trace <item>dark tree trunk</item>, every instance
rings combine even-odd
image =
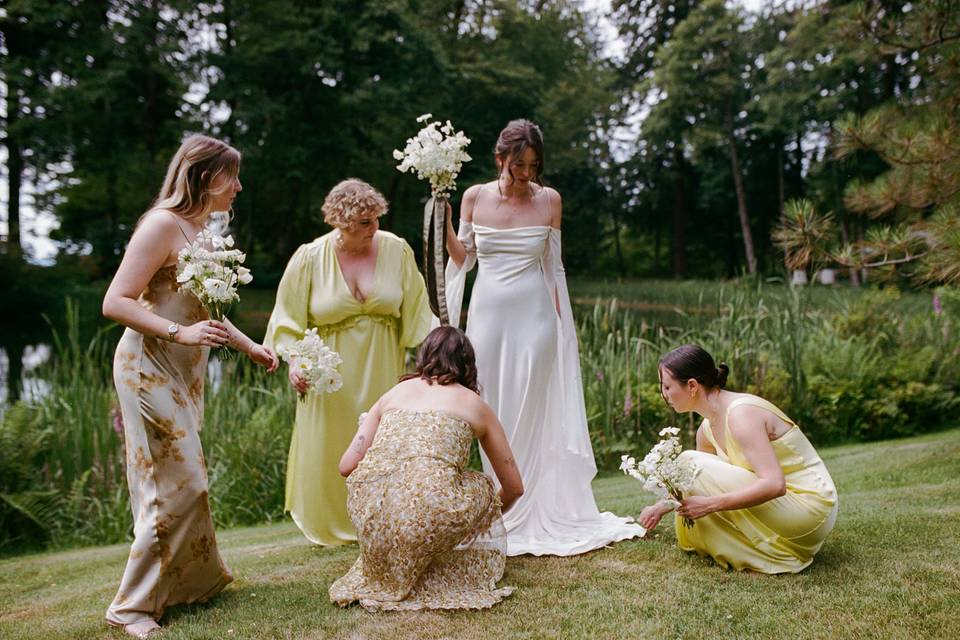
[[[739,219],[749,274],[754,275],[757,270],[757,264],[751,230],[749,224],[749,219],[741,169],[737,151],[735,139],[732,132],[728,136],[728,147],[732,173],[734,178],[738,208]]]
[[[777,168],[778,190],[778,220],[783,220],[786,195],[785,190],[784,161],[785,163],[784,147],[785,141],[781,139],[777,144]]]
[[[7,116],[6,123],[6,138],[5,143],[8,153],[8,219],[7,252],[11,254],[20,254],[22,250],[20,228],[20,201],[22,186],[22,178],[24,166],[21,147],[15,137],[15,130],[14,126],[19,112],[19,101],[17,89],[8,79],[6,105]]]
[[[796,133],[796,139],[795,156],[794,161],[795,165],[793,169],[793,197],[803,197],[804,193],[803,166],[802,133]]]
[[[22,363],[25,347],[18,339],[14,339],[14,341],[5,345],[8,360],[7,381],[7,406],[11,405],[15,402],[21,399],[22,380],[23,368]]]
[[[621,225],[619,217],[619,213],[613,213],[613,232],[615,252],[617,260],[618,270],[621,277],[626,276],[626,266],[623,256],[620,236],[621,232]]]
[[[687,187],[686,172],[686,165],[680,152],[675,149],[674,154],[675,165],[677,169],[673,192],[673,197],[671,205],[671,241],[672,273],[674,277],[682,277],[687,274],[688,266],[686,247],[686,230],[688,217],[688,204],[686,192]]]

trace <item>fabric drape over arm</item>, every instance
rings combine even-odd
[[[404,241],[402,255],[402,284],[403,294],[400,311],[400,330],[399,341],[402,348],[411,348],[420,344],[431,329],[431,321],[434,317],[430,309],[424,280],[417,267],[415,257],[410,246]]]
[[[275,305],[266,330],[264,344],[275,350],[279,347],[289,348],[298,340],[302,339],[308,327],[309,304],[312,286],[312,275],[314,267],[313,253],[310,245],[302,245],[293,255],[288,263],[278,287]]]
[[[467,275],[476,264],[477,260],[473,226],[472,222],[468,222],[461,220],[457,236],[463,245],[466,252],[463,264],[459,268],[453,259],[448,259],[445,274],[445,280],[447,303],[447,307],[451,325],[460,328],[460,320]]]
[[[596,467],[589,435],[583,394],[577,335],[561,255],[561,230],[552,227],[549,233],[547,249],[541,262],[545,283],[552,301],[559,302],[558,333],[558,366],[557,379],[563,391],[558,395],[564,401],[559,413],[562,418],[562,432],[556,444],[564,446],[566,450],[577,455],[596,472]]]

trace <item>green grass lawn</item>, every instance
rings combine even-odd
[[[238,578],[223,594],[207,605],[172,608],[164,620],[164,638],[469,638],[485,640],[527,638],[957,638],[960,603],[960,429],[908,439],[844,446],[821,451],[840,489],[841,509],[838,525],[811,567],[799,575],[769,576],[731,572],[676,548],[670,524],[661,527],[649,540],[621,542],[611,548],[572,558],[510,558],[503,583],[518,587],[514,595],[490,610],[475,612],[369,613],[358,607],[339,609],[327,600],[328,585],[351,566],[357,547],[323,549],[310,546],[291,523],[225,531],[219,536],[222,552]],[[128,549],[124,545],[7,558],[0,563],[0,638],[119,638],[123,635],[106,627],[101,616],[116,590]],[[601,507],[635,515],[646,501],[635,481],[620,475],[596,480],[595,491]]]

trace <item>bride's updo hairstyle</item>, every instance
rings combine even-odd
[[[517,119],[509,122],[500,133],[494,148],[495,160],[499,176],[502,171],[503,164],[509,164],[513,159],[520,158],[525,151],[529,148],[533,149],[537,160],[537,171],[533,181],[542,186],[541,176],[544,169],[544,147],[542,133],[537,124],[525,119]]]
[[[669,371],[672,377],[682,384],[691,379],[695,379],[705,388],[709,390],[725,388],[730,369],[724,362],[716,365],[712,356],[700,346],[687,344],[674,349],[662,356],[659,362],[659,366]]]
[[[213,197],[231,188],[229,182],[238,175],[242,155],[233,147],[217,139],[194,133],[185,139],[170,162],[163,184],[150,210],[163,209],[168,210],[186,219],[202,218],[211,213]],[[215,192],[212,188],[213,182],[224,173],[228,179]]]
[[[416,378],[424,379],[430,384],[436,382],[441,385],[447,385],[457,383],[479,394],[474,350],[465,333],[456,327],[442,326],[436,328],[427,335],[417,352],[415,368],[415,372],[401,376],[400,381]]]

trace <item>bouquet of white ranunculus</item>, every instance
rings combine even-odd
[[[246,256],[243,252],[233,248],[234,242],[232,235],[223,236],[205,228],[197,236],[193,243],[181,250],[178,257],[177,281],[181,290],[193,293],[204,306],[212,318],[223,321],[230,306],[239,299],[237,286],[252,282],[250,270],[242,266]]]
[[[419,179],[425,179],[430,181],[432,196],[436,198],[446,197],[455,189],[457,177],[464,163],[472,159],[464,150],[471,142],[462,131],[454,131],[454,127],[449,120],[443,125],[436,121],[430,122],[419,131],[416,136],[407,140],[403,151],[393,150],[393,157],[401,162],[396,168],[402,172],[416,172]],[[432,114],[425,114],[416,119],[418,123],[432,119]]]
[[[343,362],[339,354],[328,347],[319,336],[316,328],[306,330],[304,337],[296,342],[290,347],[279,346],[276,351],[280,357],[294,368],[294,371],[306,380],[311,393],[332,393],[342,388],[342,377],[336,368]],[[299,393],[301,400],[305,394]]]
[[[676,507],[680,505],[684,492],[688,492],[700,470],[696,465],[679,461],[678,457],[682,450],[678,437],[680,430],[675,427],[667,427],[658,432],[661,438],[639,464],[632,456],[623,455],[620,470],[643,483],[643,488]],[[689,518],[683,518],[684,526],[691,527],[695,522]]]
[[[456,185],[456,179],[464,162],[472,160],[465,150],[471,141],[460,131],[456,131],[449,120],[443,125],[436,121],[429,122],[414,137],[407,140],[404,150],[393,150],[394,159],[402,161],[396,168],[402,172],[416,172],[418,178],[429,180],[431,187],[431,196],[424,208],[424,232],[423,273],[427,286],[431,309],[443,325],[450,324],[447,313],[444,275],[446,226],[448,221],[449,195]],[[421,122],[433,119],[431,114],[425,114],[416,119]]]

